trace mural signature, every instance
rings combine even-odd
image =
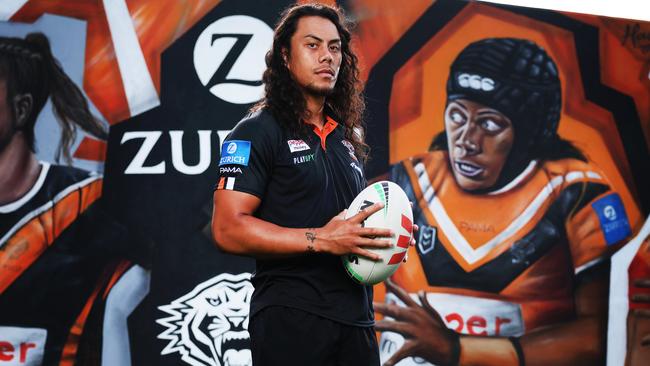
[[[641,29],[641,23],[635,23],[631,24],[627,24],[625,28],[625,32],[620,43],[625,46],[628,41],[632,47],[639,50],[645,54],[650,52],[650,31],[644,30]]]

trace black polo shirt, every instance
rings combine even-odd
[[[328,117],[322,131],[315,128],[307,137],[300,137],[291,134],[277,122],[270,112],[264,110],[255,113],[240,121],[222,145],[217,189],[226,189],[249,193],[261,198],[261,203],[254,215],[263,220],[288,228],[320,228],[349,205],[356,196],[366,185],[362,167],[354,153],[353,145],[344,137],[344,127]],[[346,273],[339,256],[319,253],[307,253],[288,258],[265,260],[258,259],[256,272],[252,280],[255,289],[251,302],[251,316],[267,306],[279,305],[296,308],[346,324],[358,326],[371,326],[375,323],[372,307],[372,287],[359,285],[352,281]]]

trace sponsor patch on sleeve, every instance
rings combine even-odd
[[[622,202],[619,195],[614,193],[599,199],[592,204],[592,207],[596,213],[599,219],[601,229],[608,245],[614,244],[627,237],[631,234],[631,230],[627,216]]]
[[[231,140],[229,141],[224,141],[221,152],[221,156],[219,166],[228,165],[237,165],[248,166],[250,154],[251,142],[242,140]]]
[[[220,167],[219,170],[219,174],[222,175],[227,175],[242,174],[243,172],[241,167],[225,166],[227,167]]]

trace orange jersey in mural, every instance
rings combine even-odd
[[[464,334],[510,336],[522,334],[545,325],[568,320],[574,316],[574,286],[577,276],[607,259],[620,243],[630,235],[637,222],[629,222],[625,207],[617,193],[613,191],[605,175],[592,164],[573,159],[566,159],[540,164],[533,162],[514,180],[497,191],[475,194],[461,190],[449,168],[447,152],[435,151],[403,161],[391,167],[390,178],[404,188],[414,204],[414,220],[420,227],[417,254],[413,253],[410,260],[393,276],[396,283],[411,293],[426,290],[430,302],[446,321],[450,328]],[[387,301],[394,299],[389,293]]]
[[[118,233],[97,209],[97,201],[101,196],[102,182],[101,176],[78,169],[42,163],[40,175],[32,189],[16,201],[0,206],[0,290],[0,342],[10,344],[12,348],[5,348],[3,360],[22,364],[67,365],[79,364],[77,356],[81,335],[94,304],[103,301],[112,284],[130,266],[127,261],[119,261],[112,253],[124,240],[117,241],[115,235],[106,235],[107,230]]]

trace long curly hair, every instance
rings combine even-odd
[[[31,150],[35,152],[35,144],[34,127],[38,116],[48,99],[51,98],[54,113],[61,127],[61,138],[55,158],[58,163],[62,155],[67,164],[71,164],[72,160],[70,149],[75,140],[78,127],[96,137],[105,140],[108,135],[106,128],[90,111],[85,96],[64,71],[56,58],[52,55],[48,38],[41,32],[28,34],[24,39],[11,37],[0,37],[0,79],[5,80],[7,89],[7,104],[10,105],[15,96],[21,94],[30,94],[33,99],[32,110],[25,123],[20,129],[23,133]]]
[[[272,48],[266,55],[265,59],[267,67],[263,75],[265,86],[265,97],[251,108],[251,112],[263,109],[270,111],[277,120],[291,132],[304,137],[310,130],[302,121],[307,119],[309,113],[303,93],[292,77],[283,57],[283,52],[291,52],[291,37],[295,34],[299,19],[308,16],[318,16],[330,20],[337,28],[341,41],[342,60],[337,81],[333,90],[326,98],[325,106],[326,112],[339,122],[345,124],[345,136],[352,144],[358,157],[365,162],[370,148],[364,141],[364,132],[363,115],[365,108],[365,102],[362,95],[363,87],[359,77],[358,59],[351,49],[350,44],[351,39],[350,26],[340,9],[321,4],[304,4],[291,7],[284,11],[275,29]]]

